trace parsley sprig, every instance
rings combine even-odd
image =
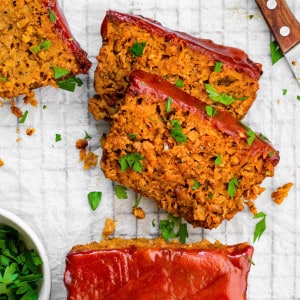
[[[256,214],[255,214],[253,218],[256,219],[261,219],[256,225],[255,227],[254,236],[253,242],[260,239],[260,238],[266,229],[266,214],[264,212],[260,212]]]
[[[40,257],[36,251],[28,249],[24,241],[20,239],[18,231],[11,227],[5,225],[0,228],[0,299],[8,299],[21,300],[25,299],[38,300],[38,289],[39,283],[43,276],[42,274],[41,267],[43,263]]]
[[[186,143],[187,139],[187,137],[182,131],[182,127],[179,121],[175,119],[173,119],[170,121],[171,127],[171,136],[177,141],[175,142],[182,143]]]
[[[131,153],[121,157],[119,160],[119,165],[120,163],[122,173],[126,172],[127,169],[131,169],[136,172],[141,173],[142,173],[143,166],[141,162],[143,159],[142,155],[138,153]]]
[[[211,85],[209,84],[205,84],[206,91],[208,94],[209,98],[215,102],[220,103],[226,105],[231,105],[234,101],[239,100],[246,100],[247,98],[248,97],[235,98],[229,95],[224,92],[221,94],[219,94],[215,88]]]
[[[140,43],[136,41],[135,41],[130,49],[130,50],[134,57],[138,57],[142,56],[142,55],[144,51],[145,45],[146,47],[146,42],[142,42]]]
[[[188,238],[187,224],[186,223],[182,223],[181,217],[176,217],[171,214],[168,214],[167,219],[160,220],[159,228],[160,228],[163,238],[167,241],[174,238],[179,238],[180,243],[185,243],[187,238]]]

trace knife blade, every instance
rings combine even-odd
[[[300,85],[300,24],[290,9],[288,5],[285,0],[255,0],[274,37],[282,51],[288,62],[292,70],[299,85]]]

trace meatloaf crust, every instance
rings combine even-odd
[[[20,0],[16,1],[8,0],[2,0],[0,6],[0,16],[1,20],[0,31],[1,36],[0,45],[0,97],[5,98],[12,98],[21,95],[32,96],[32,90],[36,88],[49,85],[58,87],[57,82],[70,76],[82,73],[86,74],[91,67],[91,63],[87,58],[87,53],[81,48],[79,44],[72,35],[65,18],[56,1],[54,0]],[[70,72],[63,77],[56,79],[54,75],[54,67],[62,68]]]
[[[134,15],[126,14],[114,11],[107,11],[101,27],[102,46],[97,57],[98,63],[95,73],[94,87],[97,94],[89,102],[89,110],[97,120],[108,118],[116,112],[119,106],[119,101],[123,96],[127,86],[130,72],[135,69],[139,69],[160,75],[172,83],[180,82],[183,90],[209,104],[213,103],[206,90],[206,84],[212,85],[220,95],[224,93],[236,99],[232,104],[228,105],[217,103],[220,108],[225,109],[240,119],[244,117],[254,100],[259,86],[258,81],[262,72],[261,64],[252,62],[244,51],[234,48],[215,44],[210,40],[197,38],[182,32],[173,31],[166,28],[156,21]],[[138,44],[143,45],[144,42],[144,48],[141,55],[133,52],[133,48]],[[219,68],[215,66],[220,63]]]
[[[279,154],[262,135],[256,135],[252,130],[230,115],[227,111],[219,110],[202,102],[179,89],[159,76],[138,70],[132,72],[126,94],[119,111],[115,117],[110,131],[103,144],[103,153],[100,164],[106,177],[127,187],[144,196],[155,199],[160,207],[174,215],[181,215],[195,227],[215,228],[225,219],[229,220],[238,212],[242,210],[246,201],[255,199],[264,189],[260,185],[264,178],[274,175],[274,169],[279,160]]]
[[[167,243],[159,239],[154,240],[138,239],[131,240],[113,239],[75,247],[69,252],[66,258],[66,266],[64,276],[64,282],[68,292],[68,300],[92,299],[97,300],[121,299],[126,300],[143,299],[208,299],[212,300],[227,299],[246,299],[247,283],[253,252],[253,247],[245,243],[227,246],[216,243],[212,244],[206,241],[185,245],[173,243]]]

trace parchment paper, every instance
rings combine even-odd
[[[111,217],[118,220],[115,236],[151,238],[157,236],[159,220],[165,217],[165,213],[159,210],[153,200],[142,199],[140,206],[146,211],[146,218],[138,221],[130,212],[137,196],[130,191],[128,200],[120,200],[115,197],[113,183],[105,178],[99,167],[85,171],[79,160],[79,152],[75,147],[76,140],[85,136],[85,130],[92,138],[89,142],[89,149],[101,156],[99,137],[110,128],[106,121],[95,122],[87,109],[87,101],[93,94],[93,76],[98,52],[101,45],[100,26],[107,9],[112,9],[156,19],[169,28],[187,32],[199,37],[211,39],[218,43],[238,47],[246,51],[252,60],[263,63],[263,72],[257,99],[244,120],[253,130],[264,133],[280,152],[281,160],[272,179],[264,180],[263,185],[267,189],[256,201],[257,209],[267,214],[267,230],[255,244],[254,264],[249,275],[248,300],[300,299],[300,200],[299,180],[300,176],[300,101],[296,101],[300,90],[284,58],[272,66],[269,45],[273,39],[264,20],[258,10],[254,0],[165,0],[161,1],[155,0],[102,0],[60,0],[60,4],[75,37],[89,54],[93,66],[88,76],[79,76],[85,84],[73,93],[53,88],[44,88],[35,91],[40,105],[36,108],[23,104],[22,99],[17,99],[17,104],[23,111],[28,110],[28,118],[24,124],[18,124],[15,116],[10,113],[10,108],[7,102],[0,109],[0,158],[6,163],[0,169],[0,206],[14,212],[24,219],[40,236],[48,252],[52,275],[52,300],[66,299],[66,292],[63,283],[63,274],[65,266],[65,256],[72,246],[100,239],[105,219]],[[252,243],[255,221],[249,210],[237,214],[231,222],[225,222],[216,230],[193,229],[189,226],[190,241],[195,241],[205,237],[212,241],[217,239],[224,243],[231,244],[246,241]],[[294,186],[281,206],[272,202],[271,193],[278,187],[288,182],[294,182]],[[100,190],[103,194],[101,205],[93,212],[87,201],[87,193]],[[300,19],[300,1],[290,0],[289,5]],[[25,130],[32,127],[36,129],[35,135],[27,136]],[[55,134],[61,134],[62,141],[55,142]],[[287,95],[283,95],[282,89],[287,89]],[[152,219],[157,226],[152,227]]]

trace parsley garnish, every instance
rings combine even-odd
[[[102,198],[102,192],[98,191],[93,191],[95,192],[90,192],[88,195],[88,201],[92,209],[92,210],[96,210],[100,203]]]
[[[282,51],[278,45],[276,41],[272,41],[270,44],[270,49],[272,64],[273,65],[281,59],[284,55]]]
[[[140,173],[142,173],[142,169],[143,167],[141,161],[143,158],[141,154],[137,153],[132,153],[125,155],[119,159],[119,165],[120,163],[122,173],[124,173],[128,168],[132,168],[133,171]]]
[[[300,100],[300,96],[298,94],[297,99],[299,102]]]
[[[51,67],[53,68],[54,74],[54,79],[58,79],[66,75],[70,74],[70,71],[66,69],[59,67],[55,66]]]
[[[201,186],[203,185],[196,180],[193,180],[193,183],[192,190],[196,190]]]
[[[55,141],[58,142],[62,140],[61,138],[61,134],[56,134],[55,137]]]
[[[136,41],[135,41],[133,45],[130,49],[131,53],[132,51],[133,56],[138,57],[142,56],[144,49],[146,45],[146,42],[142,42],[140,43]]]
[[[85,135],[84,139],[88,140],[93,138],[88,134],[86,130],[83,131],[85,131]]]
[[[186,135],[182,132],[182,127],[178,120],[172,120],[170,121],[171,125],[171,136],[177,141],[175,142],[182,143],[186,143],[187,139]]]
[[[254,15],[250,15],[248,16],[250,20],[253,19]]]
[[[132,134],[128,134],[128,138],[133,141],[135,141],[136,140],[138,135],[134,133]]]
[[[127,192],[127,188],[123,186],[119,185],[116,185],[115,188],[115,194],[118,199],[127,199],[128,197]]]
[[[1,259],[0,268],[0,299],[29,299],[38,300],[38,291],[39,281],[43,278],[41,267],[43,263],[38,253],[34,250],[29,250],[24,241],[20,239],[18,231],[11,227],[5,225],[0,228],[0,255]]]
[[[59,88],[72,92],[74,92],[77,84],[78,87],[82,86],[83,83],[81,79],[74,76],[70,76],[70,77],[64,80],[58,81],[57,83],[59,87]]]
[[[255,242],[258,238],[259,240],[261,236],[266,229],[266,214],[264,212],[260,212],[254,215],[254,219],[258,219],[261,218],[261,220],[256,224],[254,234],[254,238],[253,242]]]
[[[235,177],[234,177],[229,181],[228,186],[228,191],[227,189],[228,195],[232,198],[233,198],[236,192],[236,188],[238,187],[238,179]]]
[[[254,141],[256,136],[254,132],[252,130],[248,130],[247,132],[246,130],[246,133],[248,137],[247,142],[248,146],[251,146],[252,145]]]
[[[188,236],[187,225],[186,223],[182,223],[181,221],[181,217],[174,217],[173,215],[169,214],[165,220],[160,220],[159,228],[160,228],[163,238],[167,241],[174,238],[178,238],[179,236],[179,240],[181,243],[185,243]],[[176,230],[177,228],[177,232],[175,232]]]
[[[166,113],[169,113],[171,110],[171,106],[172,98],[170,97],[168,97],[166,101],[165,109]]]
[[[1,77],[1,80],[4,84],[7,80],[7,77]]]
[[[215,161],[215,165],[218,166],[222,164],[222,155],[220,154],[216,157]]]
[[[34,55],[35,54],[36,54],[41,50],[47,50],[49,49],[51,45],[51,41],[47,40],[46,40],[42,42],[38,45],[33,48]]]
[[[46,109],[47,107],[47,105],[43,105],[42,108],[42,109]]]
[[[184,87],[184,84],[182,80],[180,79],[178,79],[175,84],[176,87]]]
[[[284,97],[287,93],[287,89],[282,89],[282,93]]]
[[[19,121],[19,123],[25,123],[26,120],[28,115],[28,111],[26,110],[22,116]]]
[[[219,94],[215,88],[211,85],[209,84],[205,84],[206,92],[207,92],[210,99],[218,103],[220,103],[226,105],[231,105],[234,101],[239,100],[243,100],[247,99],[247,97],[237,98],[235,98],[229,95],[224,92],[221,94]]]
[[[223,63],[221,62],[216,62],[214,70],[216,73],[220,73],[222,68]]]
[[[209,117],[212,117],[216,115],[217,114],[217,110],[211,106],[207,106],[206,107],[205,106],[206,112]]]
[[[49,16],[51,23],[54,23],[56,21],[56,17],[52,10],[48,9],[50,10],[47,12],[49,12]]]

